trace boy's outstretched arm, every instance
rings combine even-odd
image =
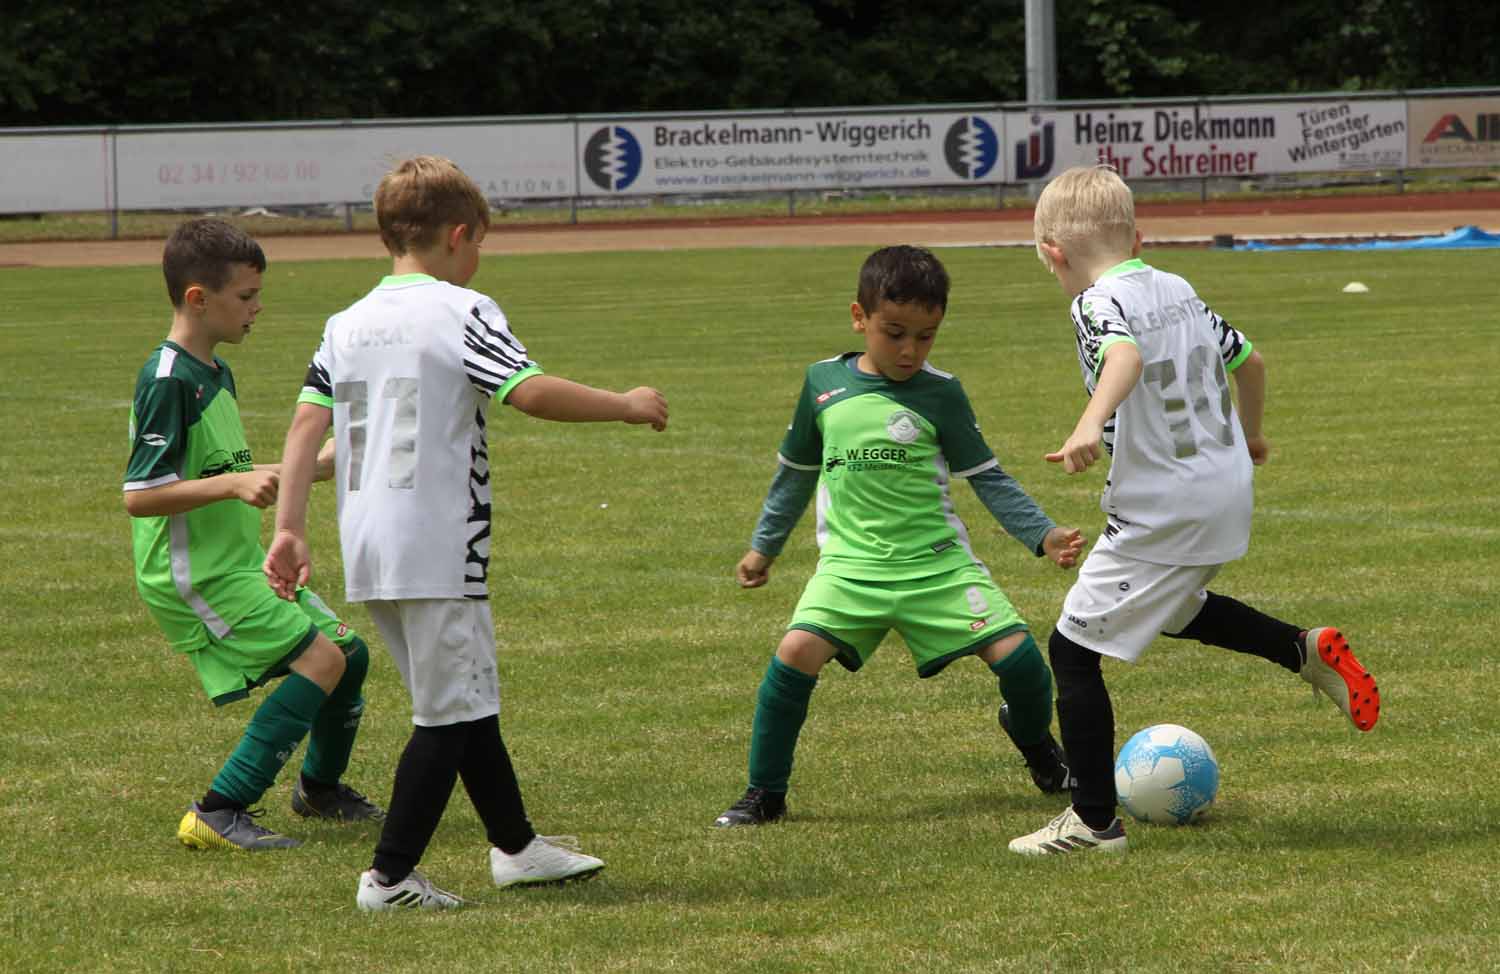
[[[736,581],[743,588],[760,587],[768,582],[770,565],[780,553],[793,528],[802,515],[815,492],[819,474],[817,470],[806,470],[781,464],[771,484],[751,541],[751,547],[736,566]]]
[[[124,506],[131,517],[167,516],[188,512],[218,501],[237,499],[254,507],[264,509],[277,501],[279,475],[275,469],[258,468],[238,473],[227,473],[212,477],[181,480],[141,490],[124,491]]]
[[[320,455],[319,449],[331,421],[331,409],[314,403],[301,403],[297,407],[282,453],[282,487],[276,515],[276,530],[262,567],[271,586],[281,598],[295,602],[297,588],[307,582],[311,573],[310,554],[305,538],[308,497]]]
[[[1248,450],[1254,464],[1261,465],[1269,459],[1270,445],[1262,430],[1263,415],[1266,398],[1267,373],[1265,363],[1258,350],[1252,349],[1250,353],[1235,369],[1232,374],[1235,382],[1237,409],[1246,438]]]
[[[587,422],[618,421],[630,424],[648,424],[659,433],[667,427],[668,409],[665,397],[654,388],[638,387],[624,393],[611,392],[545,374],[538,374],[524,379],[509,392],[504,401],[532,417],[565,422]]]
[[[1143,367],[1138,347],[1131,341],[1117,341],[1102,352],[1104,361],[1093,394],[1073,431],[1059,450],[1045,455],[1047,462],[1063,463],[1065,471],[1070,474],[1081,472],[1101,458],[1104,425],[1132,390],[1140,377]]]
[[[1076,565],[1085,543],[1082,532],[1075,528],[1061,527],[1055,524],[1013,478],[999,467],[994,466],[968,478],[970,485],[985,506],[1005,530],[1038,556],[1046,556],[1062,568],[1069,568]]]

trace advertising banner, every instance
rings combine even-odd
[[[807,115],[749,115],[702,118],[634,118],[579,124],[580,195],[605,195],[711,193],[934,185],[993,184],[1005,180],[1000,156],[1002,117],[999,112],[914,112]]]
[[[101,131],[92,133],[3,135],[0,139],[0,213],[31,213],[111,209],[111,142],[108,134]]]
[[[1500,96],[1457,98],[1411,99],[1406,103],[1410,123],[1408,152],[1412,165],[1418,167],[1489,166],[1500,164]]]
[[[552,198],[574,194],[573,124],[564,122],[508,124],[302,127],[278,130],[253,128],[123,131],[118,134],[119,197],[122,208],[205,207],[228,205],[283,205],[369,202],[381,176],[398,160],[414,154],[438,154],[454,159],[480,186],[488,198]]]
[[[1401,168],[1405,165],[1407,130],[1405,101],[1348,100],[1280,103],[1190,104],[1144,108],[1078,108],[1073,110],[1006,114],[1006,129],[1013,158],[1010,174],[1012,181],[1045,180],[1072,166],[1102,163],[1113,165],[1125,179],[1178,179],[1246,176],[1307,171]]]

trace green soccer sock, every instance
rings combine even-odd
[[[357,635],[349,643],[350,650],[345,657],[345,671],[342,678],[323,704],[312,725],[302,769],[303,776],[318,783],[331,786],[338,783],[347,768],[364,709],[361,691],[369,666],[369,652],[366,644]]]
[[[759,688],[753,724],[749,761],[749,782],[751,786],[778,792],[787,791],[797,740],[808,711],[809,701],[818,678],[804,674],[773,657]]]
[[[294,672],[287,675],[255,712],[240,741],[212,783],[212,790],[246,808],[258,801],[308,732],[327,696],[316,683]]]
[[[1027,634],[1021,644],[1005,657],[989,666],[998,678],[1001,696],[1008,705],[1011,731],[1019,747],[1040,742],[1050,728],[1053,703],[1053,684],[1051,674],[1031,636]]]

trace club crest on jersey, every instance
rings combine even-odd
[[[887,434],[893,441],[903,444],[908,444],[914,442],[920,434],[921,430],[919,421],[916,415],[906,410],[897,410],[888,417],[886,423]]]
[[[825,392],[816,397],[815,402],[821,405],[830,399],[847,391],[847,387],[840,387]]]

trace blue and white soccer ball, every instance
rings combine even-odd
[[[1187,824],[1203,816],[1216,798],[1220,777],[1219,765],[1212,750],[1202,737],[1187,728],[1174,724],[1158,724],[1144,729],[1129,739],[1119,753],[1115,765],[1115,782],[1118,800],[1130,815],[1140,821],[1161,824]]]

